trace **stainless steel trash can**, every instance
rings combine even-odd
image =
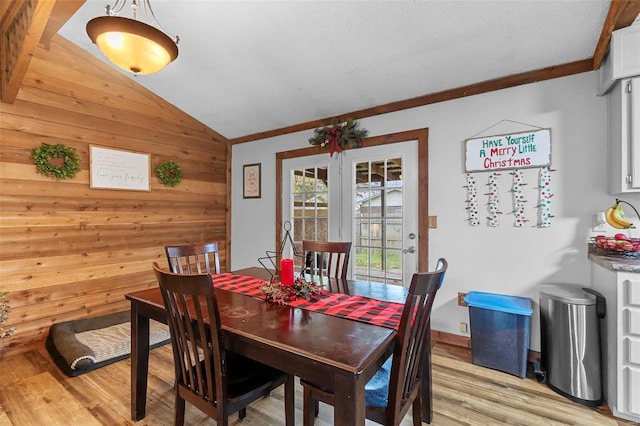
[[[538,287],[539,295],[541,342],[541,366],[547,384],[551,389],[573,401],[592,406],[602,405],[601,329],[599,320],[605,317],[606,302],[603,296],[592,289],[570,284],[545,284]]]

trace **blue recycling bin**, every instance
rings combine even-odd
[[[529,298],[482,292],[470,291],[463,299],[469,305],[472,360],[473,364],[482,366],[505,372],[522,378],[526,378],[527,368],[527,359],[530,337],[530,321],[533,310],[532,302]]]

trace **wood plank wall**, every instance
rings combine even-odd
[[[42,345],[52,323],[129,309],[124,294],[157,285],[150,266],[154,260],[166,266],[163,245],[216,240],[220,245],[222,270],[227,265],[228,141],[222,136],[148,91],[57,34],[51,40],[50,51],[38,46],[14,103],[0,103],[0,291],[6,291],[12,310],[5,326],[16,325],[16,334],[0,344],[3,355],[26,351]],[[151,188],[149,192],[89,189],[89,144],[148,153],[151,160]],[[62,143],[77,150],[81,158],[81,171],[74,178],[59,181],[37,174],[31,156],[32,150],[43,143]],[[164,187],[155,176],[155,167],[165,160],[174,160],[183,167],[184,181],[174,188]]]

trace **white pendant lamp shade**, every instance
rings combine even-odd
[[[173,39],[163,32],[152,26],[138,20],[115,16],[104,16],[92,19],[87,23],[86,30],[92,42],[96,44],[108,59],[118,67],[136,74],[151,74],[159,71],[178,57],[178,48]]]

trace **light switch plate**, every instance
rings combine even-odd
[[[433,229],[437,228],[437,216],[428,216],[428,224],[429,228],[433,228]]]

